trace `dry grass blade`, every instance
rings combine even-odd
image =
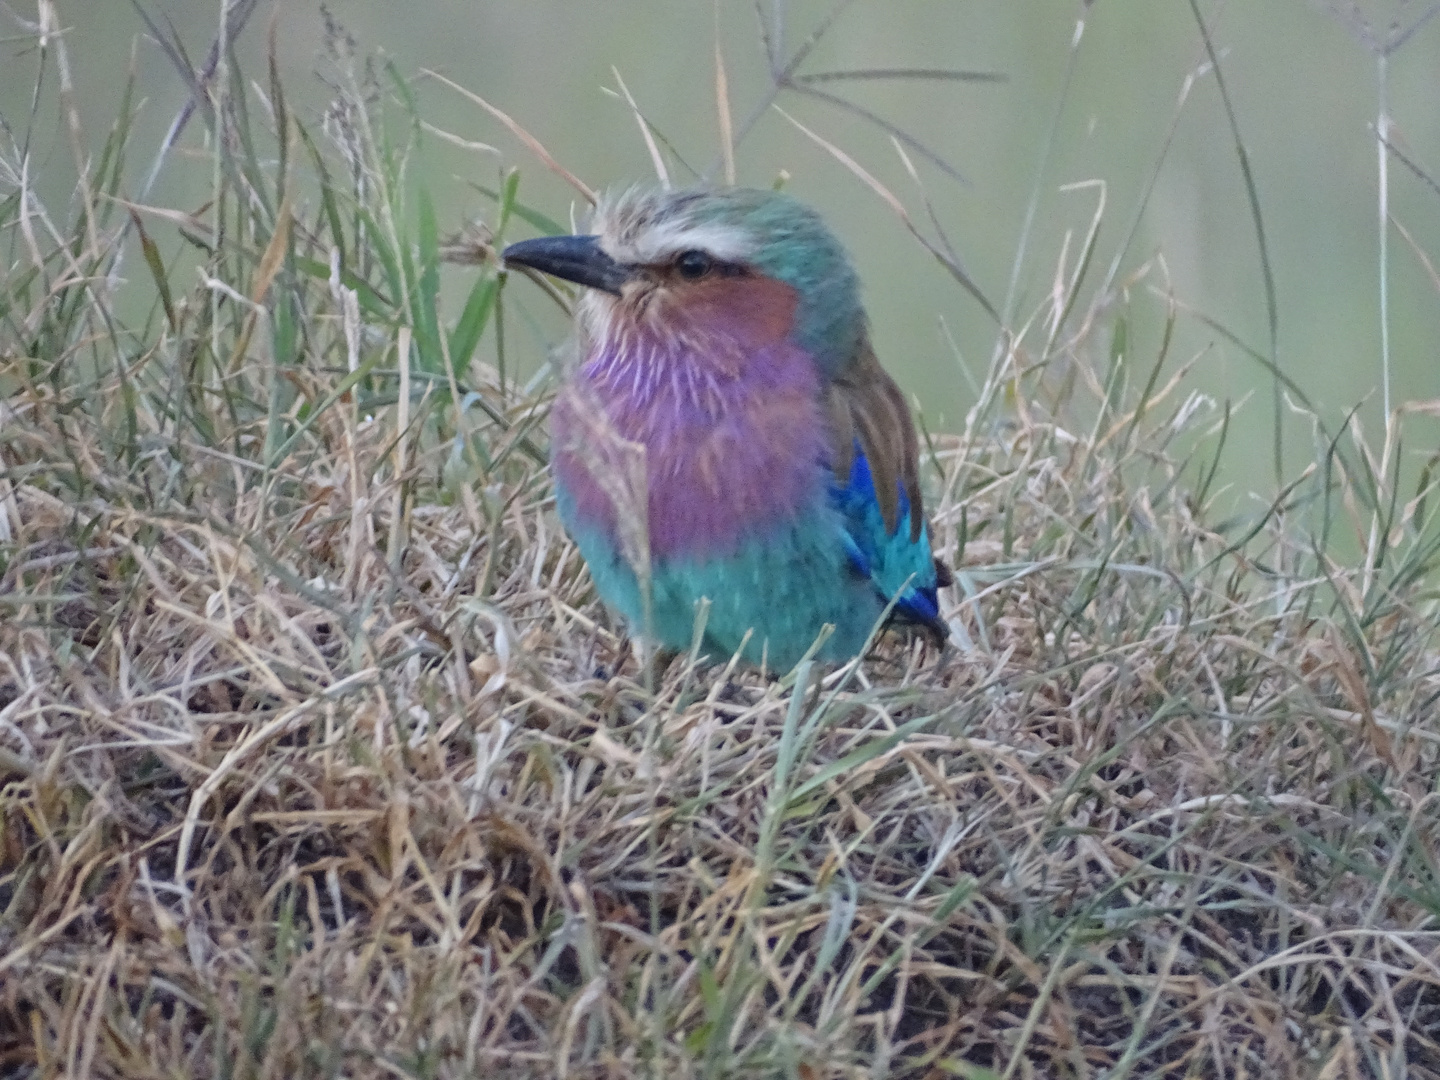
[[[961,283],[987,314],[998,322],[999,314],[985,295],[950,253],[941,250],[918,230],[901,201],[884,185],[848,154],[833,143],[825,139],[776,105],[776,110],[801,132],[833,156],[881,198],[900,219],[915,238]]]
[[[139,196],[142,200],[148,195],[162,168],[169,152],[179,141],[196,109],[209,110],[209,86],[219,66],[223,43],[235,43],[258,5],[259,0],[235,0],[224,7],[225,25],[221,33],[211,44],[205,62],[198,71],[191,66],[178,36],[172,29],[168,35],[154,21],[139,0],[131,0],[132,5],[150,30],[151,37],[160,47],[187,85],[189,92],[186,102],[174,118],[158,150],[148,175],[141,187]]]
[[[715,47],[714,51],[715,73],[715,97],[721,147],[721,160],[723,164],[723,176],[725,184],[732,186],[736,183],[736,170],[734,152],[734,132],[729,97],[728,79],[720,42],[718,21],[719,17],[719,5],[717,0],[715,11]]]
[[[1008,81],[1008,77],[1002,73],[990,72],[962,71],[947,69],[862,69],[819,72],[796,76],[796,82],[807,83],[848,80],[853,81],[886,80],[953,81],[997,83]]]
[[[476,94],[443,75],[428,69],[422,69],[422,74],[443,84],[479,106],[500,122],[534,154],[545,166],[572,186],[589,204],[594,205],[597,197],[592,189],[559,163],[538,140],[509,116]]]
[[[616,67],[612,66],[612,73],[621,92],[639,128],[648,151],[655,174],[661,186],[667,189],[671,187],[669,173],[656,141],[650,124],[643,114]]]

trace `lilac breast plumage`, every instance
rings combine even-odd
[[[644,447],[648,540],[653,558],[721,556],[767,529],[789,523],[824,497],[826,444],[817,369],[802,349],[784,338],[761,343],[724,340],[691,326],[699,334],[652,334],[633,326],[623,339],[601,342],[557,399],[552,414],[554,467],[579,519],[616,536],[638,509],[638,460],[637,447]]]

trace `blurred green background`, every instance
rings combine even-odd
[[[1051,288],[1068,234],[1071,267],[1096,207],[1098,186],[1062,192],[1064,184],[1103,180],[1106,208],[1090,284],[1110,265],[1175,128],[1120,277],[1159,257],[1138,293],[1128,352],[1147,371],[1158,350],[1162,305],[1146,291],[1153,284],[1228,327],[1262,353],[1268,350],[1266,305],[1256,234],[1231,131],[1187,0],[972,0],[857,0],[842,11],[800,71],[935,67],[999,73],[1004,81],[835,81],[821,85],[888,119],[956,167],[964,183],[917,157],[916,164],[939,219],[975,279],[997,304],[1003,302],[1030,193],[1039,182],[1039,213],[1020,281],[1018,319],[1029,318]],[[1201,3],[1253,168],[1270,248],[1278,306],[1278,361],[1333,422],[1359,401],[1367,434],[1377,438],[1381,424],[1376,122],[1380,42],[1426,18],[1428,7],[1414,3],[1325,4],[1302,0]],[[719,155],[714,59],[717,42],[727,69],[732,110],[738,125],[770,90],[760,28],[783,22],[782,52],[792,53],[834,8],[830,3],[788,2],[776,10],[736,0],[510,0],[506,2],[331,0],[327,10],[365,52],[387,53],[403,73],[438,70],[508,112],[593,187],[625,184],[653,173],[629,105],[614,95],[617,69],[642,110],[688,163],[705,171]],[[909,235],[889,208],[841,165],[772,109],[737,151],[740,182],[768,186],[784,171],[790,190],[822,208],[853,251],[865,283],[878,351],[938,428],[956,429],[975,394],[959,363],[981,376],[993,352],[996,327]],[[58,9],[83,124],[95,147],[112,121],[127,68],[135,63],[143,102],[129,166],[136,190],[186,90],[128,2],[60,0]],[[467,181],[493,186],[503,166],[522,167],[521,199],[563,221],[573,195],[482,110],[431,79],[416,86],[428,122],[501,151],[501,157],[428,138],[418,162],[445,224],[455,228],[494,209]],[[1271,376],[1202,322],[1182,315],[1169,366],[1197,358],[1192,384],[1219,399],[1247,399],[1226,469],[1237,491],[1270,492]],[[63,200],[74,175],[51,62],[35,116],[30,116],[39,56],[19,20],[36,16],[18,0],[0,11],[0,111],[17,144],[26,140],[41,192]],[[1415,249],[1390,229],[1392,402],[1440,397],[1440,289]],[[264,87],[267,26],[272,17],[291,109],[316,131],[329,96],[323,12],[313,0],[287,0],[257,11],[238,46],[248,74]],[[1393,141],[1434,179],[1440,170],[1440,18],[1424,24],[1386,60]],[[884,131],[830,104],[784,92],[779,104],[890,185],[926,230],[924,205]],[[1391,157],[1390,213],[1431,261],[1440,261],[1440,191]],[[198,63],[216,32],[220,0],[142,0],[151,15],[171,20]],[[211,165],[196,153],[173,161],[147,202],[193,208],[203,202]],[[533,365],[565,329],[544,303],[510,290],[540,320],[541,335],[515,335]],[[1314,460],[1307,422],[1287,416],[1287,472]],[[1075,69],[1047,169],[1040,170],[1074,46]],[[1432,450],[1440,424],[1423,418],[1408,439],[1412,451]],[[200,148],[204,128],[197,120],[183,146]],[[1199,70],[1190,94],[1176,116],[1182,85]],[[450,268],[457,289],[473,271]]]

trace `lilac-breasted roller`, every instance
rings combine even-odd
[[[712,656],[742,655],[783,671],[802,657],[826,623],[835,629],[817,655],[826,660],[854,657],[893,598],[892,619],[948,637],[935,592],[950,582],[948,569],[934,559],[919,486],[917,437],[905,398],[873,354],[855,269],[839,241],[814,211],[785,193],[740,188],[636,189],[602,200],[589,235],[542,237],[507,246],[504,260],[586,286],[576,308],[579,359],[551,409],[552,459],[560,517],[591,570],[599,595],[638,631],[675,650],[691,647],[699,600],[709,600],[703,643]]]

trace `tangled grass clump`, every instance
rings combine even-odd
[[[15,254],[0,289],[0,1071],[9,1076],[1065,1076],[1440,1076],[1440,826],[1435,514],[1428,472],[1408,503],[1355,437],[1316,425],[1316,463],[1259,514],[1221,518],[1213,484],[1230,414],[1188,391],[1162,349],[1144,368],[1102,340],[1128,303],[1110,290],[1076,306],[1082,274],[1000,353],[963,433],[931,438],[927,468],[939,550],[960,571],[947,613],[959,644],[944,656],[895,640],[843,670],[802,667],[780,679],[682,657],[647,673],[596,602],[581,560],[556,523],[544,461],[545,380],[519,385],[494,337],[508,299],[493,240],[520,216],[543,225],[508,173],[488,235],[459,244],[481,263],[453,325],[440,314],[445,245],[400,143],[357,76],[327,119],[339,162],[288,112],[277,80],[267,110],[218,109],[216,196],[204,215],[169,214],[190,246],[167,265],[148,209],[121,209],[124,118],[83,180],[69,224],[37,204],[9,145],[0,166],[0,234]],[[137,320],[116,299],[120,264],[154,300]],[[310,158],[267,165],[254,148],[266,139]],[[199,261],[200,285],[181,289],[185,259]]]

